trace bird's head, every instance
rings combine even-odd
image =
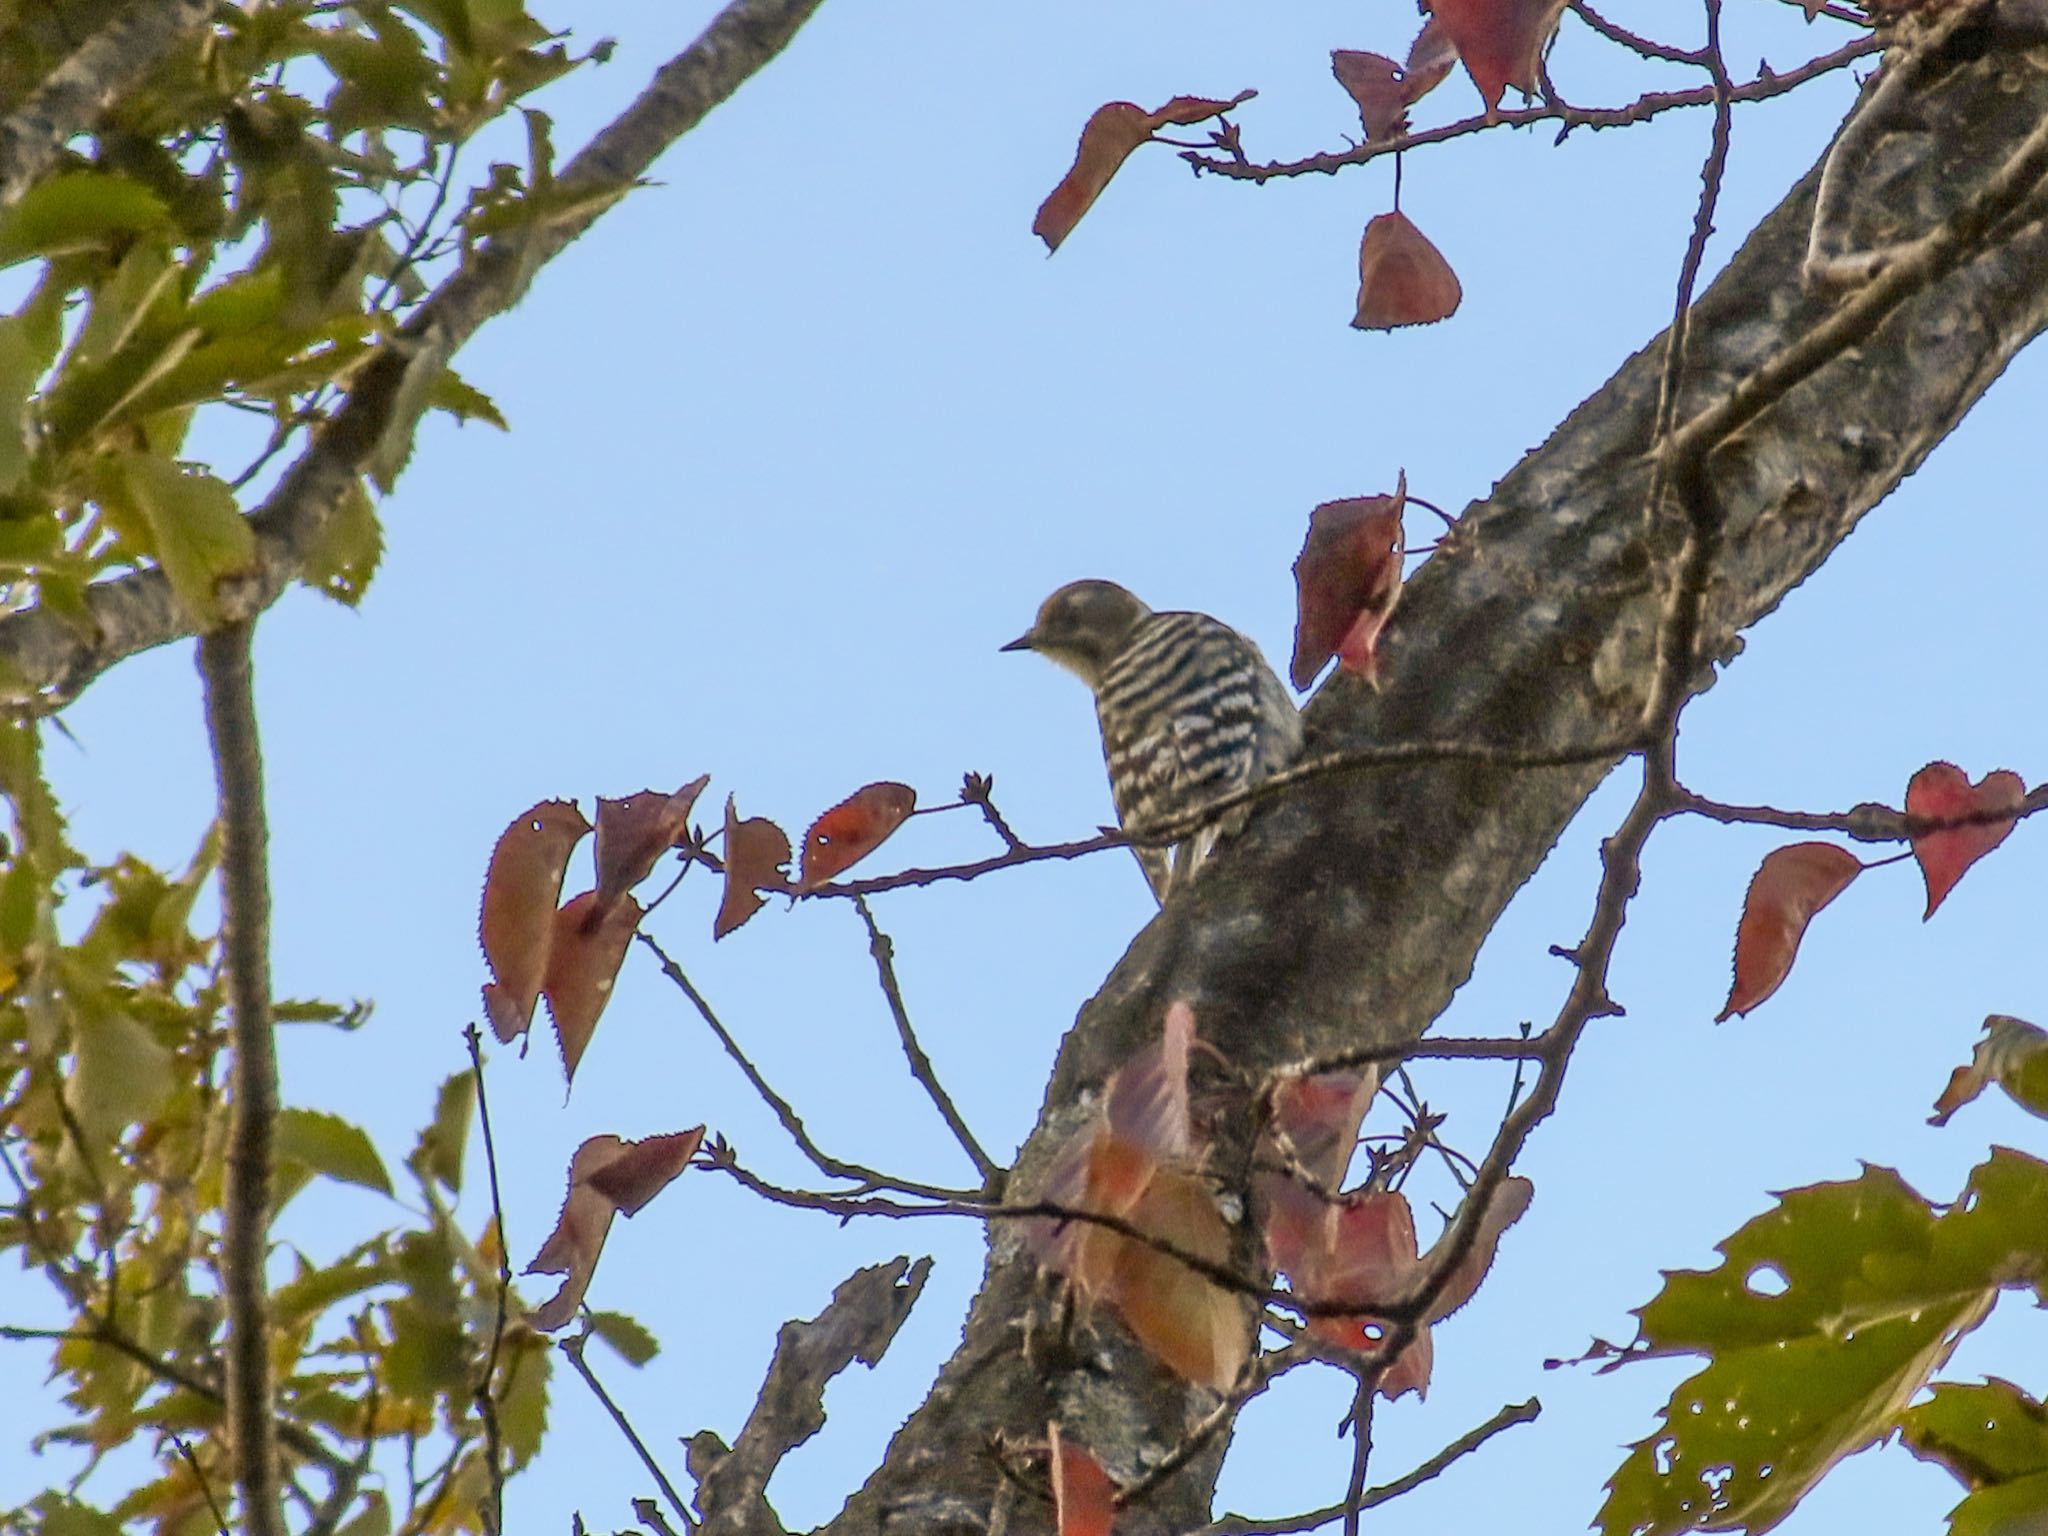
[[[1007,651],[1033,650],[1080,676],[1093,689],[1109,665],[1126,647],[1136,626],[1153,611],[1123,586],[1103,580],[1080,580],[1061,587],[1042,603],[1032,628],[1000,649]]]

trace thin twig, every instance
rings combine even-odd
[[[1353,1436],[1353,1457],[1344,1504],[1344,1536],[1357,1536],[1365,1493],[1365,1482],[1372,1446],[1371,1428],[1374,1396],[1379,1372],[1361,1373],[1350,1418]]]
[[[169,1437],[177,1453],[187,1466],[198,1485],[213,1519],[218,1536],[230,1536],[225,1515],[215,1495],[210,1482],[188,1443],[181,1435],[172,1432]]]
[[[463,1031],[472,1065],[487,1167],[498,1258],[493,1329],[482,1373],[473,1393],[485,1430],[490,1494],[488,1533],[495,1536],[503,1531],[503,1500],[504,1478],[501,1434],[495,1395],[497,1371],[506,1328],[511,1280],[508,1239],[505,1231],[498,1170],[481,1056],[480,1031],[472,1021]]]
[[[1523,126],[1558,121],[1566,132],[1579,127],[1600,128],[1632,125],[1673,109],[1712,105],[1716,95],[1711,86],[1678,91],[1648,93],[1624,108],[1582,109],[1559,104],[1538,107],[1498,109],[1493,117],[1475,116],[1439,127],[1367,141],[1340,152],[1324,152],[1296,160],[1256,164],[1215,158],[1191,151],[1183,155],[1199,172],[1260,183],[1274,178],[1313,174],[1333,174],[1347,167],[1369,163],[1383,155],[1463,137],[1499,126]],[[1880,50],[1883,44],[1874,36],[1864,36],[1784,73],[1765,71],[1731,91],[1731,101],[1754,102],[1775,97]]]
[[[589,1334],[587,1327],[584,1332],[559,1341],[558,1348],[608,1413],[627,1440],[683,1524],[685,1533],[695,1531],[696,1524],[681,1498],[623,1412],[602,1386],[585,1360],[585,1347]]]
[[[899,1178],[826,1154],[812,1139],[791,1104],[772,1089],[689,978],[653,937],[643,930],[635,935],[657,958],[664,975],[681,990],[805,1157],[825,1176],[853,1180],[869,1189],[883,1189],[933,1199],[971,1198],[971,1193]]]
[[[1442,1474],[1449,1466],[1505,1429],[1535,1420],[1542,1410],[1539,1400],[1532,1398],[1524,1402],[1503,1407],[1488,1420],[1451,1443],[1399,1479],[1364,1492],[1357,1502],[1359,1510],[1371,1508],[1407,1493]],[[1300,1515],[1264,1520],[1230,1515],[1200,1530],[1195,1536],[1296,1536],[1343,1518],[1347,1506],[1340,1504]]]
[[[265,1275],[278,1088],[270,999],[267,834],[261,758],[251,672],[254,622],[244,620],[200,636],[198,651],[223,832],[221,892],[232,1048],[231,1105],[220,1282],[227,1312],[226,1386],[228,1431],[244,1530],[252,1536],[282,1536],[285,1526],[277,1469],[275,1415]]]
[[[1004,1170],[987,1154],[938,1080],[931,1061],[914,1033],[893,964],[893,940],[880,929],[864,896],[855,896],[852,901],[868,932],[870,952],[877,969],[879,983],[887,1001],[911,1074],[923,1089],[980,1176],[983,1190],[993,1193],[1000,1191]]]

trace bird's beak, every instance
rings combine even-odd
[[[1015,639],[999,647],[1000,652],[1028,651],[1036,649],[1036,631],[1035,627]]]

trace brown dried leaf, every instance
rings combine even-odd
[[[1127,101],[1111,102],[1095,110],[1083,128],[1074,165],[1041,205],[1032,228],[1052,252],[1059,247],[1133,151],[1148,140],[1158,128],[1170,125],[1189,125],[1228,111],[1256,93],[1247,91],[1228,101],[1186,96],[1176,97],[1151,113]]]
[[[1412,43],[1404,65],[1405,85],[1411,106],[1446,79],[1458,61],[1456,45],[1433,15],[1425,23]]]
[[[1406,111],[1410,101],[1405,85],[1405,73],[1398,62],[1377,53],[1352,50],[1332,50],[1332,74],[1357,104],[1365,137],[1369,140],[1384,140],[1406,130]]]
[[[480,942],[494,979],[483,987],[483,1008],[497,1038],[506,1043],[526,1033],[547,973],[556,907],[568,859],[590,826],[573,801],[541,801],[512,821],[494,847],[483,890],[479,926]]]
[[[733,797],[727,797],[724,848],[725,874],[724,896],[713,926],[714,940],[721,939],[749,920],[766,902],[758,893],[762,889],[778,891],[788,890],[787,865],[791,854],[787,836],[776,824],[765,818],[739,819]]]
[[[579,1146],[570,1163],[568,1189],[556,1226],[524,1272],[530,1274],[559,1274],[567,1277],[554,1297],[528,1314],[528,1322],[539,1331],[555,1331],[573,1319],[591,1280],[614,1214],[622,1208],[631,1216],[685,1168],[705,1134],[701,1128],[632,1142],[609,1134],[590,1137]],[[618,1192],[622,1189],[638,1198],[629,1206]],[[663,1169],[671,1170],[654,1182]]]
[[[797,893],[805,894],[838,876],[885,841],[915,809],[916,793],[910,786],[890,781],[868,784],[820,816],[804,835]]]
[[[1359,257],[1360,282],[1354,328],[1389,329],[1402,326],[1434,323],[1453,315],[1462,300],[1462,287],[1445,258],[1406,216],[1397,211],[1376,216],[1365,229]]]
[[[576,1068],[611,994],[628,945],[644,913],[638,901],[628,894],[607,908],[594,890],[577,895],[556,914],[544,991],[555,1027],[567,1079],[572,1083]]]
[[[597,877],[596,891],[601,906],[608,906],[648,877],[660,856],[687,839],[689,814],[710,778],[704,774],[671,794],[648,790],[619,799],[597,799],[595,858]]]
[[[1293,567],[1298,593],[1297,622],[1290,676],[1296,688],[1306,690],[1333,654],[1343,667],[1378,687],[1377,639],[1398,601],[1402,583],[1401,544],[1406,471],[1402,471],[1393,495],[1350,498],[1322,503],[1312,512],[1304,546]]]

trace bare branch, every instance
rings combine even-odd
[[[220,1281],[227,1311],[226,1408],[243,1527],[254,1536],[282,1536],[285,1525],[277,1474],[274,1392],[270,1355],[265,1271],[278,1088],[270,998],[267,832],[261,760],[251,670],[253,622],[244,621],[201,636],[198,652],[223,833],[221,888],[232,1050],[230,1123]]]
[[[1004,1170],[989,1157],[938,1080],[930,1060],[913,1031],[893,965],[893,941],[879,927],[865,899],[857,895],[852,900],[869,934],[871,955],[876,965],[879,983],[887,1001],[911,1072],[928,1096],[981,1177],[984,1191],[998,1192]]]
[[[66,59],[0,125],[0,207],[11,206],[55,163],[68,141],[93,129],[115,100],[137,85],[166,57],[200,27],[212,10],[211,0],[135,0]]]
[[[1401,1478],[1362,1493],[1356,1508],[1367,1509],[1397,1497],[1438,1476],[1452,1464],[1507,1428],[1535,1420],[1541,1412],[1541,1403],[1533,1398],[1519,1404],[1506,1406],[1482,1424],[1456,1440]],[[1203,1528],[1196,1536],[1294,1536],[1343,1519],[1347,1506],[1340,1504],[1297,1516],[1260,1520],[1232,1515]]]
[[[876,1366],[919,1296],[932,1260],[900,1258],[860,1270],[837,1287],[829,1304],[814,1320],[784,1324],[757,1403],[730,1450],[708,1430],[687,1441],[691,1473],[698,1478],[704,1536],[733,1536],[782,1529],[765,1500],[766,1485],[786,1454],[810,1439],[826,1423],[822,1400],[827,1384],[854,1361]]]
[[[1672,110],[1714,104],[1715,92],[1712,86],[1647,94],[1619,108],[1575,108],[1560,102],[1525,108],[1500,108],[1492,117],[1476,116],[1433,128],[1366,141],[1342,152],[1324,152],[1296,160],[1252,164],[1190,151],[1181,156],[1201,172],[1254,182],[1313,173],[1333,174],[1349,166],[1365,164],[1381,156],[1467,136],[1500,126],[1515,127],[1556,121],[1565,133],[1580,127],[1597,129],[1633,125]],[[1773,98],[1880,50],[1882,44],[1873,36],[1864,36],[1783,73],[1766,70],[1729,92],[1732,102],[1753,102]]]
[[[589,1331],[583,1332],[560,1341],[558,1347],[628,1441],[682,1522],[685,1533],[693,1533],[697,1528],[680,1496],[624,1413],[603,1387],[587,1363],[585,1352]]]

